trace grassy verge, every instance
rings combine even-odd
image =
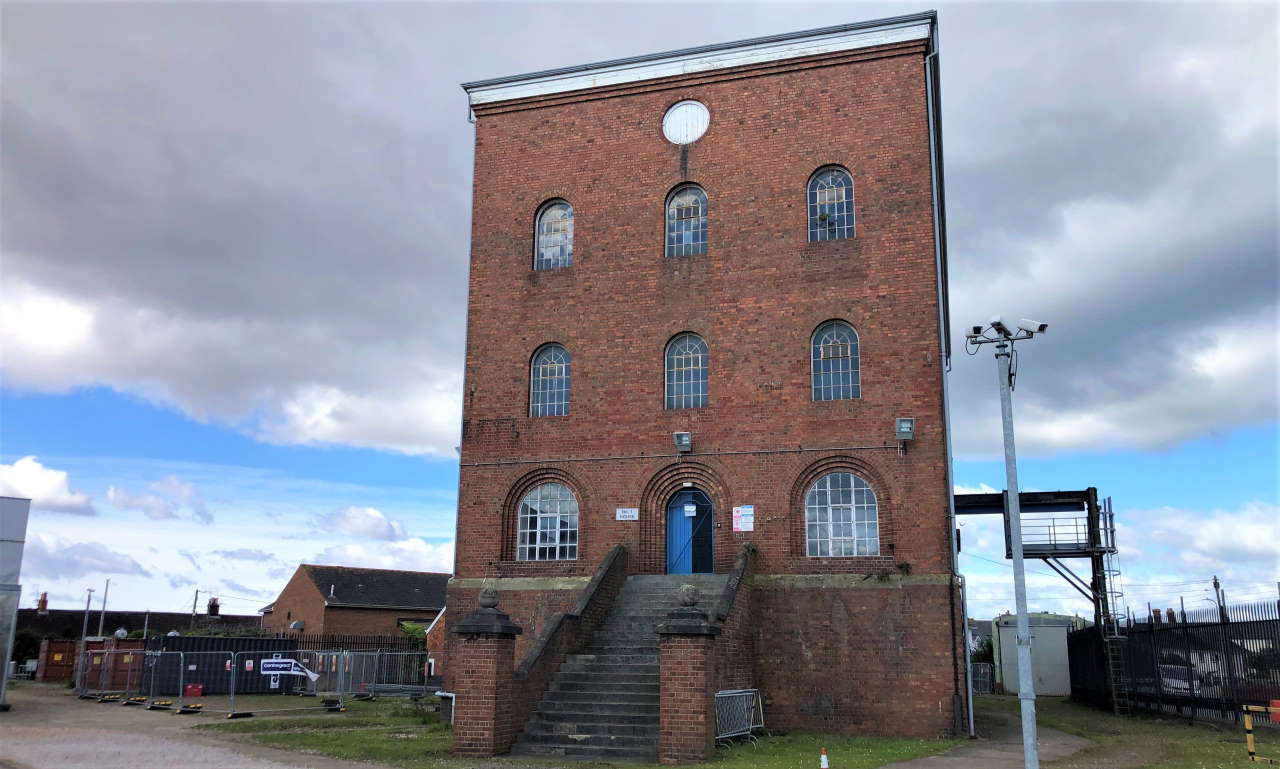
[[[462,769],[476,766],[476,761],[455,759],[451,755],[451,734],[448,727],[404,704],[382,702],[353,703],[345,714],[219,721],[201,725],[200,729],[223,733],[284,749],[351,760],[374,762],[406,769]],[[826,747],[833,766],[843,769],[872,769],[892,762],[939,753],[957,743],[951,740],[908,740],[795,733],[783,736],[761,738],[757,747],[741,744],[717,751],[713,761],[695,765],[715,769],[812,769],[817,766],[820,749]],[[518,766],[543,766],[543,761],[499,759],[492,764]]]
[[[1037,723],[1089,739],[1094,745],[1074,755],[1049,764],[1056,769],[1103,766],[1125,769],[1241,769],[1259,766],[1248,761],[1241,726],[1189,723],[1185,720],[1140,716],[1122,717],[1057,698],[1039,698],[1037,702]],[[981,697],[976,699],[977,721],[980,725],[983,713],[1017,714],[1018,702],[1014,697]],[[1259,733],[1259,754],[1280,757],[1280,732],[1270,729]]]

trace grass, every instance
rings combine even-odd
[[[476,766],[473,759],[454,759],[451,754],[451,734],[447,726],[409,706],[391,702],[355,702],[342,714],[218,721],[199,725],[200,729],[227,734],[284,749],[351,760],[370,761],[407,769],[461,769]],[[871,769],[893,762],[938,753],[960,742],[955,740],[911,740],[794,733],[786,735],[760,738],[757,748],[740,742],[730,749],[718,749],[712,762],[690,765],[717,769],[812,769],[817,766],[820,749],[826,748],[833,764],[841,769]],[[494,762],[513,766],[543,766],[544,761],[501,759]]]
[[[1241,769],[1260,766],[1248,761],[1241,725],[1192,723],[1179,719],[1142,716],[1118,717],[1106,712],[1057,698],[1038,698],[1037,703],[1037,724],[1087,738],[1094,744],[1074,755],[1048,764],[1056,769],[1105,766],[1117,769]],[[983,713],[1017,714],[1018,702],[1015,697],[978,697],[976,701],[977,723],[981,724]],[[1254,732],[1258,739],[1258,754],[1280,759],[1280,731],[1270,728]]]

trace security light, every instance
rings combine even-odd
[[[895,430],[897,440],[902,441],[913,440],[915,432],[915,418],[900,418],[895,418]]]
[[[687,453],[692,451],[692,436],[690,432],[673,432],[673,439],[676,450],[680,453]]]

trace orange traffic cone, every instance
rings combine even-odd
[[[821,749],[819,769],[829,769],[828,755],[825,747]]]

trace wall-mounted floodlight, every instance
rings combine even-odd
[[[895,431],[897,440],[902,441],[906,441],[913,440],[915,435],[915,424],[916,420],[913,418],[904,418],[900,417],[895,419]]]
[[[691,432],[673,432],[673,439],[674,445],[678,453],[687,453],[692,451],[692,436]]]

